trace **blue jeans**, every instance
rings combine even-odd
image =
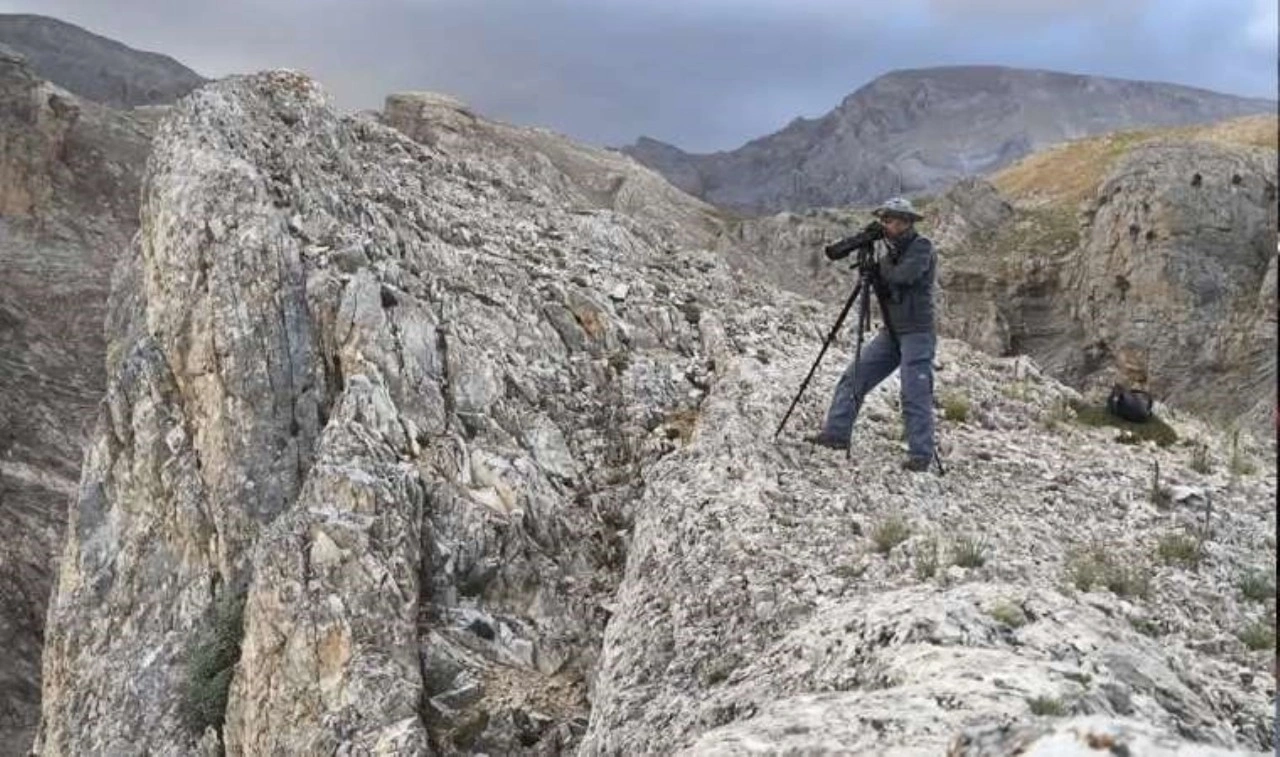
[[[936,334],[928,332],[898,335],[898,346],[886,331],[881,330],[864,346],[857,364],[851,361],[837,384],[823,429],[823,436],[843,440],[850,438],[854,423],[867,394],[892,374],[895,369],[901,368],[902,407],[910,457],[932,461],[934,453],[933,362],[936,349]]]

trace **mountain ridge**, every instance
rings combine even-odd
[[[130,108],[135,106],[168,104],[209,80],[167,54],[136,49],[116,40],[54,17],[37,14],[0,14],[0,44],[23,56],[36,75],[84,98],[115,107]]]
[[[1275,101],[1224,94],[1186,85],[1003,66],[987,65],[897,69],[877,77],[847,95],[832,109],[818,118],[797,118],[777,131],[750,140],[735,149],[697,154],[647,136],[618,149],[665,175],[677,187],[715,205],[750,214],[875,202],[891,194],[914,194],[938,190],[953,180],[995,170],[1051,144],[1128,127],[1192,125],[1234,116],[1276,111]]]

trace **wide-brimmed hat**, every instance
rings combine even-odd
[[[885,201],[873,211],[873,215],[879,218],[888,215],[896,215],[908,218],[914,221],[925,217],[914,209],[914,207],[908,199],[901,197],[894,197]]]

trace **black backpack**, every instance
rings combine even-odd
[[[1134,423],[1144,423],[1152,417],[1153,399],[1147,391],[1126,388],[1119,384],[1115,384],[1112,389],[1107,401],[1107,409],[1109,413],[1115,416]]]

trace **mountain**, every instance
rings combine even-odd
[[[1179,85],[993,66],[960,66],[893,71],[876,79],[849,95],[834,110],[817,119],[797,119],[783,129],[726,152],[693,155],[647,137],[621,150],[665,175],[676,186],[715,205],[750,214],[872,203],[891,195],[936,192],[959,178],[991,172],[1028,154],[1063,141],[1127,128],[1188,125],[1277,110],[1275,101],[1237,97]]]
[[[0,755],[25,754],[38,717],[40,681],[39,659],[47,603],[63,538],[67,503],[76,494],[83,447],[89,438],[96,409],[106,385],[104,319],[113,263],[138,228],[138,194],[150,137],[159,114],[155,108],[121,112],[81,99],[37,77],[19,56],[0,52],[0,473],[0,646],[7,652],[0,656]]]
[[[107,319],[106,391],[73,502],[46,631],[37,754],[713,754],[895,751],[979,756],[1079,740],[1135,755],[1156,742],[1180,753],[1239,753],[1271,747],[1275,454],[1246,434],[1233,441],[1189,414],[1166,410],[1149,440],[1099,423],[1096,400],[1053,381],[1029,358],[994,357],[944,339],[938,361],[946,476],[907,477],[895,467],[902,453],[894,379],[868,399],[850,459],[793,441],[817,423],[848,350],[837,344],[780,441],[772,435],[826,332],[824,308],[733,270],[713,249],[671,243],[666,229],[694,210],[640,170],[555,138],[482,123],[455,103],[424,95],[391,98],[384,113],[339,116],[316,83],[294,72],[271,71],[209,83],[178,103],[156,134],[143,182],[140,229],[114,280]],[[598,161],[619,175],[601,191],[579,167]]]
[[[86,99],[120,108],[171,103],[208,80],[168,56],[136,50],[116,41],[92,33],[72,24],[45,16],[24,14],[0,14],[0,47],[6,47],[26,58],[34,74]]]
[[[1123,383],[1146,386],[1163,400],[1227,426],[1237,425],[1269,436],[1276,400],[1277,135],[1280,125],[1275,116],[1252,116],[1199,126],[1121,132],[1075,140],[1034,154],[988,177],[962,180],[938,196],[919,198],[927,217],[920,229],[934,240],[940,253],[940,331],[997,355],[1028,354],[1059,379],[1080,390]],[[824,243],[848,234],[871,218],[866,208],[846,208],[730,221],[717,245],[734,262],[791,290],[824,299],[834,313],[853,283],[846,265],[828,263],[820,253]]]

